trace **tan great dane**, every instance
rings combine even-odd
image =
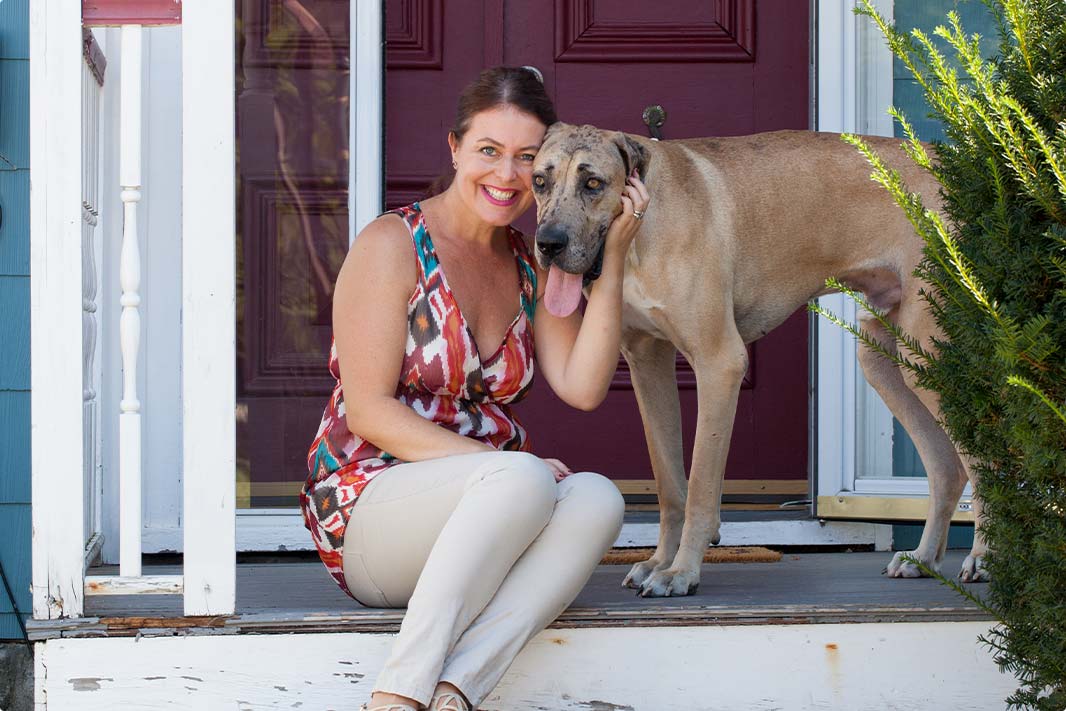
[[[928,349],[937,333],[913,271],[922,257],[922,242],[886,191],[869,179],[870,168],[862,155],[836,134],[784,131],[742,137],[657,141],[621,133],[559,123],[550,127],[534,163],[533,184],[538,207],[537,258],[543,267],[596,278],[607,227],[620,209],[620,196],[627,174],[637,167],[652,198],[624,265],[623,353],[630,366],[658,490],[661,526],[657,549],[651,558],[634,566],[623,582],[646,596],[688,595],[697,589],[704,550],[719,541],[722,482],[739,390],[748,365],[745,345],[763,336],[814,297],[827,293],[825,281],[832,276],[857,290]],[[868,348],[860,348],[859,359],[866,377],[912,437],[930,478],[929,515],[914,557],[937,570],[945,551],[949,522],[970,473],[937,420],[939,411],[937,394],[915,387],[910,375]],[[696,373],[699,408],[689,483],[683,468],[680,412],[674,365],[679,350]],[[938,184],[904,155],[895,139],[869,138],[871,145],[931,207],[938,205]],[[979,532],[960,575],[965,580],[983,580],[985,544]],[[893,577],[917,577],[921,571],[897,553],[885,571]],[[869,317],[861,325],[892,350],[896,344],[877,321]],[[978,526],[982,515],[975,497]]]

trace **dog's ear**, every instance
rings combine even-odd
[[[621,155],[627,177],[635,167],[640,179],[644,180],[646,176],[648,163],[648,153],[644,147],[622,132],[616,132],[614,141]]]

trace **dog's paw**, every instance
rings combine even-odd
[[[634,564],[622,582],[623,587],[634,589],[640,589],[644,583],[654,571],[657,566],[657,561],[653,558]]]
[[[990,582],[990,575],[984,566],[984,559],[980,556],[975,556],[971,554],[967,556],[964,561],[958,577],[961,581],[970,583],[985,582]]]
[[[674,568],[667,568],[662,570],[654,571],[643,583],[640,587],[640,597],[660,597],[683,596],[691,595],[697,590],[699,583],[699,571],[690,571]]]
[[[906,552],[896,552],[890,564],[883,571],[888,577],[897,578],[911,578],[928,577],[916,563],[912,559],[921,560],[916,551]],[[938,571],[939,565],[933,561],[922,560],[925,566],[935,571]]]

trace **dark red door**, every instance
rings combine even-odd
[[[566,0],[519,2],[494,0],[391,0],[387,2],[386,144],[387,203],[391,207],[417,200],[425,186],[448,167],[449,156],[445,140],[459,91],[481,68],[501,63],[539,67],[562,120],[648,135],[641,118],[645,106],[660,105],[666,110],[663,138],[745,134],[778,129],[809,127],[809,3],[790,0],[680,0],[650,3],[633,0]],[[807,475],[808,419],[808,338],[806,313],[799,313],[752,347],[751,369],[740,397],[727,472],[727,490],[803,494]],[[580,413],[558,402],[544,381],[518,409],[539,455],[560,457],[573,468],[597,470],[621,481],[623,491],[645,492],[651,473],[638,411],[623,361],[606,403],[594,413]],[[696,403],[694,378],[686,362],[678,362],[687,453],[691,451]],[[531,229],[531,213],[521,226]]]
[[[445,139],[459,91],[482,68],[500,63],[539,66],[562,119],[644,134],[641,112],[657,103],[666,109],[665,138],[736,134],[808,126],[808,3],[785,0],[677,0],[667,3],[603,0],[513,1],[483,0],[388,0],[386,99],[387,204],[393,206],[412,202],[449,163]],[[237,94],[239,183],[238,254],[238,494],[241,507],[292,506],[305,472],[304,457],[332,383],[326,371],[333,280],[347,249],[347,130],[349,63],[349,0],[238,0]],[[751,373],[741,394],[727,477],[753,491],[767,490],[749,482],[778,482],[776,489],[801,494],[807,469],[807,320],[801,313],[754,346]],[[579,413],[557,402],[543,382],[519,409],[539,454],[560,457],[576,468],[597,469],[620,481],[627,492],[646,490],[650,472],[639,416],[623,363],[607,401],[596,413]],[[687,450],[691,448],[695,395],[693,374],[682,361],[679,368]],[[532,228],[531,213],[521,226]]]

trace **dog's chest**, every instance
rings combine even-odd
[[[653,296],[645,286],[639,275],[627,268],[623,283],[622,326],[624,330],[633,330],[648,333],[658,338],[670,340],[664,331],[666,321],[665,304]]]

